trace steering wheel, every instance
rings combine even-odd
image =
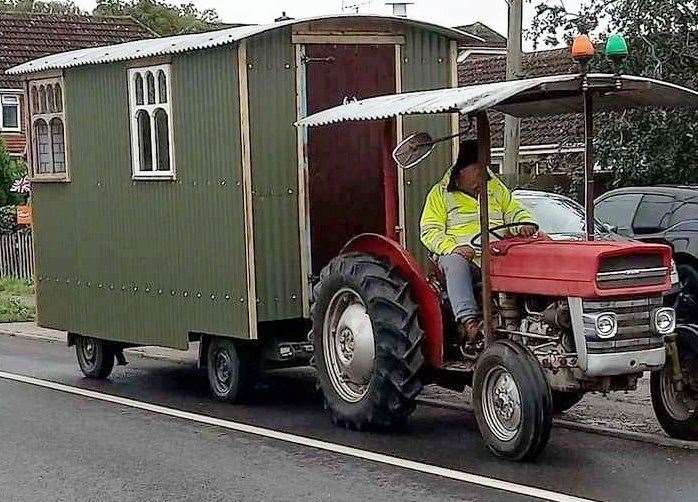
[[[518,223],[508,223],[496,226],[488,229],[489,234],[501,240],[505,238],[505,236],[501,235],[498,231],[511,228],[519,227],[523,225],[527,225],[535,227],[537,233],[540,229],[538,224],[531,222],[520,222]],[[482,248],[481,242],[475,242],[481,239],[482,232],[478,232],[471,240],[470,243],[471,247],[476,248]]]

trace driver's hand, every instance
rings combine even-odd
[[[453,254],[459,254],[469,261],[473,260],[476,254],[474,249],[470,246],[466,245],[462,245],[454,249]]]
[[[531,237],[535,235],[536,234],[538,230],[536,226],[528,224],[523,224],[519,227],[518,234],[519,236],[524,237]]]

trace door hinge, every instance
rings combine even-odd
[[[328,57],[318,57],[314,58],[312,57],[304,56],[300,59],[303,64],[316,63],[333,63],[336,61],[335,57],[330,56]]]

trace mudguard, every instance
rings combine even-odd
[[[350,240],[342,249],[341,254],[356,252],[365,253],[376,257],[388,263],[397,269],[402,277],[410,284],[413,297],[419,307],[418,311],[420,326],[425,331],[424,355],[429,365],[435,368],[441,368],[444,362],[443,321],[439,292],[428,282],[426,274],[422,270],[415,258],[403,247],[397,242],[378,234],[361,234]]]

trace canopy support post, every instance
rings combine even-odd
[[[386,119],[384,122],[382,159],[384,195],[385,221],[385,236],[400,243],[400,235],[398,199],[397,174],[395,163],[392,157],[392,153],[394,145],[396,119]]]
[[[586,227],[586,234],[587,240],[594,241],[595,231],[594,202],[594,163],[595,165],[593,142],[593,98],[590,90],[587,88],[586,77],[585,77],[583,93],[584,107],[585,133],[585,205]]]
[[[478,112],[477,117],[477,135],[479,150],[478,157],[482,166],[481,173],[481,183],[482,189],[479,195],[479,209],[482,253],[481,258],[482,292],[483,329],[486,347],[490,346],[495,340],[495,335],[491,329],[492,325],[491,299],[492,295],[491,289],[490,266],[489,209],[489,204],[487,187],[491,150],[490,126],[487,112]]]

